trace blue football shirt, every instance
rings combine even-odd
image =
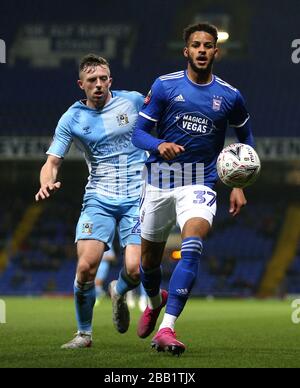
[[[146,152],[135,147],[131,140],[133,130],[140,110],[144,102],[144,97],[137,92],[113,91],[111,100],[100,110],[90,108],[82,101],[76,102],[61,118],[56,129],[54,139],[47,153],[64,159],[73,141],[84,154],[90,173],[85,193],[95,193],[114,198],[139,198],[142,182],[142,172],[147,156]]]
[[[185,70],[160,77],[155,81],[140,113],[142,117],[155,123],[158,139],[156,146],[159,145],[159,140],[178,144],[184,147],[185,151],[170,162],[165,162],[158,152],[152,152],[146,164],[149,170],[156,164],[160,165],[160,169],[167,170],[169,164],[171,172],[176,173],[176,166],[186,167],[192,177],[192,184],[199,183],[199,178],[207,186],[212,188],[217,180],[216,161],[219,154],[224,146],[226,131],[229,126],[235,128],[238,138],[240,133],[245,135],[245,126],[250,133],[249,139],[253,139],[249,124],[250,116],[246,108],[244,99],[239,91],[213,74],[211,83],[205,85],[197,84],[190,80]],[[142,129],[137,121],[137,129]],[[148,182],[152,183],[150,177]]]

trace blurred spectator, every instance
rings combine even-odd
[[[207,259],[208,273],[212,275],[219,275],[220,271],[220,265],[218,261],[216,256],[214,255],[210,255]]]
[[[255,288],[254,284],[252,284],[249,280],[242,278],[237,278],[231,285],[232,288],[234,289],[243,290],[247,290],[253,293],[255,292]]]
[[[18,270],[13,276],[11,279],[10,283],[12,288],[15,289],[19,288],[26,280],[26,277],[22,271]]]
[[[44,292],[48,293],[52,293],[56,291],[57,289],[57,284],[54,278],[50,278],[47,282],[44,288]]]
[[[228,277],[232,275],[234,271],[236,264],[236,259],[234,256],[230,256],[226,258],[225,259],[222,264],[221,268],[220,273],[221,276]]]

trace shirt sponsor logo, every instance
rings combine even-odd
[[[192,113],[187,113],[176,117],[177,122],[177,126],[182,130],[191,136],[201,136],[210,134],[214,128],[213,121],[204,115],[199,112],[190,112]]]

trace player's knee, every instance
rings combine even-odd
[[[89,262],[83,259],[80,259],[78,265],[77,270],[77,274],[80,275],[81,278],[88,279],[94,278],[96,277],[97,267],[96,265],[93,265]]]
[[[144,250],[142,256],[142,265],[143,269],[148,270],[159,267],[161,264],[162,259],[161,252],[162,251],[153,250],[152,252],[149,248],[149,250]]]

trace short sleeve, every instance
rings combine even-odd
[[[236,99],[232,110],[229,116],[229,125],[232,127],[238,128],[244,126],[247,121],[249,120],[250,116],[246,108],[246,104],[245,101],[243,97],[239,91],[237,91]]]
[[[65,113],[62,117],[58,123],[53,140],[52,144],[47,152],[47,155],[51,155],[56,156],[63,159],[68,152],[72,143],[73,139],[71,131],[71,126],[70,126],[72,118],[69,114]]]
[[[158,78],[154,83],[144,102],[140,115],[149,120],[155,122],[159,121],[164,110],[166,106],[165,91],[161,80]]]
[[[135,92],[135,105],[138,112],[140,112],[144,104],[145,98],[141,93]]]

